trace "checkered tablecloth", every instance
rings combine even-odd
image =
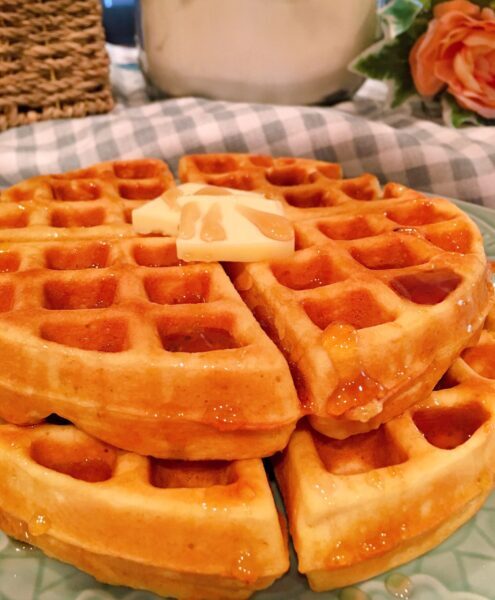
[[[495,127],[450,129],[433,120],[427,120],[415,106],[394,111],[386,110],[386,91],[379,83],[367,82],[353,100],[330,107],[304,107],[222,102],[189,97],[152,102],[147,98],[143,79],[137,68],[135,51],[113,47],[109,49],[112,59],[112,78],[118,107],[109,114],[87,118],[44,122],[9,130],[0,134],[0,188],[36,174],[65,171],[108,159],[147,156],[165,159],[174,170],[180,156],[186,153],[225,151],[267,153],[278,155],[308,156],[341,163],[347,177],[366,172],[376,173],[382,181],[393,180],[426,191],[495,207]]]

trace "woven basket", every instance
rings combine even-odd
[[[99,0],[0,0],[0,131],[9,127],[27,124],[40,120],[67,117],[80,117],[90,114],[106,112],[114,106],[109,83],[109,63],[104,44],[104,34],[101,19],[101,6]]]

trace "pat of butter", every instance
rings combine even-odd
[[[186,261],[206,261],[252,262],[285,258],[294,253],[294,232],[292,224],[284,215],[284,208],[280,202],[245,196],[236,195],[226,200],[224,196],[215,196],[189,197],[189,202],[183,205],[177,241],[177,254],[180,259]]]
[[[177,231],[178,223],[180,219],[180,207],[174,209],[167,204],[161,196],[148,202],[132,212],[132,226],[135,231],[140,234],[150,234],[155,233],[170,236],[176,235]]]
[[[219,195],[248,196],[257,198],[261,201],[266,202],[263,196],[255,193],[227,188],[221,188],[195,183],[186,183],[166,191],[160,196],[146,203],[132,212],[132,227],[138,234],[150,234],[154,233],[169,236],[177,236],[181,209],[185,203],[191,201],[191,197],[197,195],[201,197],[212,195]]]

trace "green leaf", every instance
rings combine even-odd
[[[407,31],[392,40],[379,42],[370,48],[358,57],[350,68],[356,72],[367,77],[391,82],[393,87],[393,95],[391,106],[396,108],[416,93],[409,65],[409,54],[417,38],[426,30],[428,23],[428,16],[421,14]]]
[[[411,27],[419,13],[425,9],[425,4],[429,0],[394,0],[386,5],[380,13],[380,18],[383,29],[387,39],[394,38],[408,30]]]
[[[463,108],[459,105],[451,94],[445,93],[442,99],[442,103],[444,118],[446,122],[456,128],[472,125],[484,125],[491,126],[495,125],[495,120],[485,119],[473,111]]]
[[[360,57],[353,65],[353,69],[359,73],[368,77],[392,82],[394,92],[392,102],[392,107],[397,107],[410,97],[415,94],[415,89],[409,68],[409,64],[407,59],[408,53],[404,54],[400,48],[401,44],[399,38],[393,40],[382,45],[379,50]]]

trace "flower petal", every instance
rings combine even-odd
[[[473,111],[483,117],[487,119],[495,119],[495,106],[491,107],[486,106],[482,104],[463,95],[455,95],[456,100],[462,107]]]
[[[457,77],[463,86],[469,89],[477,92],[481,92],[481,88],[473,73],[474,62],[469,52],[461,51],[456,54],[453,63],[453,68]]]
[[[451,0],[449,1],[443,2],[436,5],[434,9],[434,18],[440,18],[450,12],[461,12],[467,15],[472,16],[478,16],[481,11],[479,7],[473,4],[467,0]]]

